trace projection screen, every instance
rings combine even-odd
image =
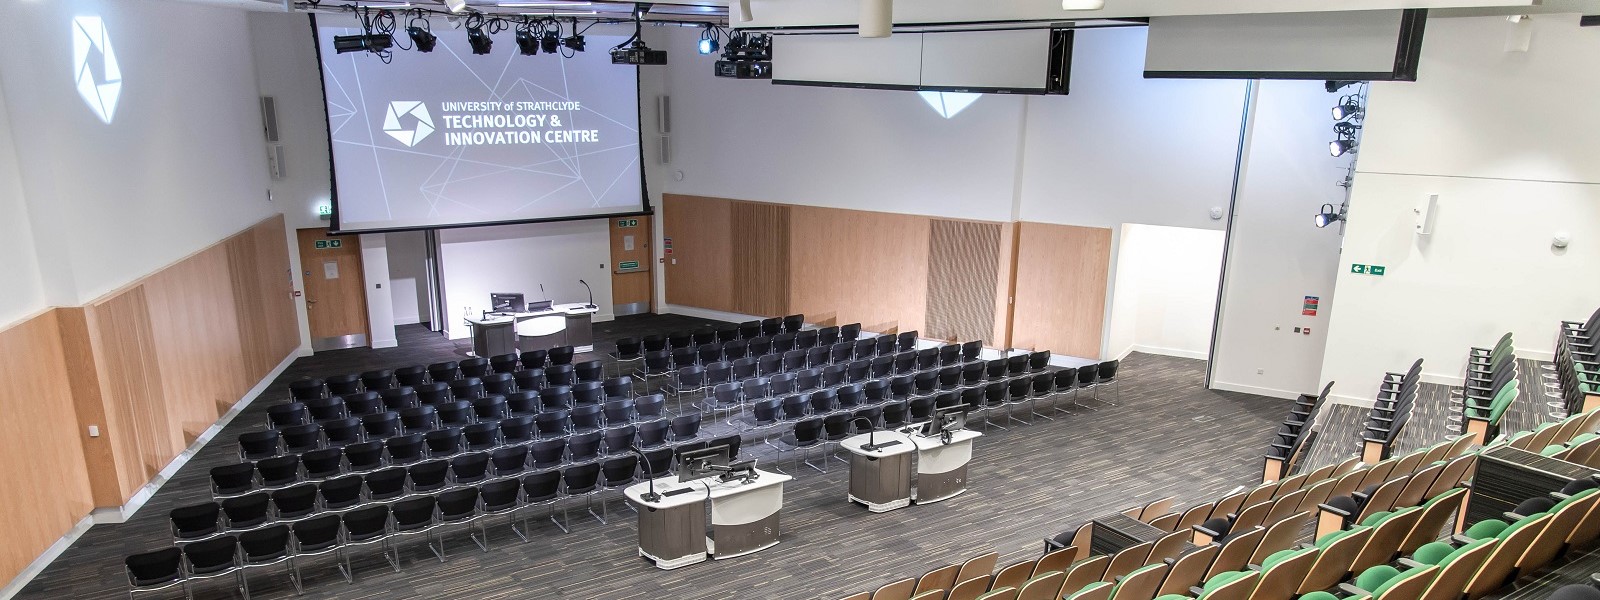
[[[387,64],[370,52],[335,53],[333,37],[362,33],[354,24],[325,18],[314,24],[324,87],[333,170],[333,231],[364,232],[592,218],[649,212],[641,175],[637,66],[611,65],[608,50],[625,36],[586,34],[587,51],[521,56],[511,29],[494,34],[491,54],[473,55],[464,29],[449,28],[436,19],[437,46],[429,54],[397,47],[411,45],[401,29]]]

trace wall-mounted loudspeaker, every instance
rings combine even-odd
[[[1434,231],[1437,212],[1438,196],[1436,193],[1428,196],[1422,205],[1415,210],[1417,217],[1415,228],[1417,234],[1425,236],[1431,235]]]
[[[658,133],[662,135],[669,135],[671,130],[670,97],[665,95],[657,96],[657,115]]]
[[[270,143],[276,143],[280,141],[279,130],[274,97],[268,96],[262,96],[260,99],[265,139]]]
[[[671,145],[669,136],[661,136],[659,139],[659,159],[661,164],[670,164],[671,160]]]
[[[267,153],[269,173],[272,180],[279,180],[283,179],[285,175],[284,164],[284,147],[280,144],[269,144]]]

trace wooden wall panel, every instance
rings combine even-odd
[[[930,218],[922,216],[799,206],[793,206],[790,217],[791,286],[789,312],[806,314],[809,319],[833,313],[838,324],[860,322],[866,330],[920,330],[926,323]]]
[[[163,392],[145,291],[142,285],[118,293],[87,308],[87,324],[99,381],[98,407],[78,409],[80,414],[97,414],[105,420],[80,422],[81,426],[98,425],[102,432],[102,438],[86,440],[86,445],[105,444],[112,454],[112,463],[90,462],[88,468],[97,506],[120,506],[184,448],[174,441]],[[74,398],[80,405],[91,399]],[[90,451],[87,456],[94,457],[100,453]]]
[[[1110,229],[1024,222],[1020,224],[1015,281],[1015,302],[1012,329],[1013,347],[1048,349],[1055,353],[1090,358],[1100,357],[1112,233]]]
[[[144,285],[150,312],[150,322],[171,427],[180,450],[190,444],[254,384],[246,381],[244,352],[237,323],[239,318],[225,244],[205,250],[148,278]]]
[[[1000,248],[997,254],[996,281],[994,288],[995,294],[995,308],[994,321],[989,335],[985,340],[987,346],[999,348],[1010,348],[1012,339],[1011,327],[1016,269],[1016,243],[1020,223],[1012,222],[1001,224]]]
[[[989,338],[994,328],[1002,225],[998,223],[933,219],[930,224],[927,296],[927,324],[921,335],[928,338],[963,341]]]
[[[732,246],[730,234],[731,202],[723,199],[663,194],[662,211],[664,236],[671,240],[671,254],[666,256],[666,302],[673,304],[730,312],[734,310],[732,295]]]
[[[93,506],[73,404],[66,355],[60,338],[59,319],[54,309],[0,331],[0,403],[0,486],[0,530],[5,541],[0,547],[0,581],[10,581],[89,512]]]
[[[790,207],[785,205],[745,202],[733,202],[730,217],[732,252],[731,260],[734,285],[731,291],[734,312],[765,317],[783,316],[792,313],[788,308],[791,285],[790,276]]]
[[[295,312],[287,237],[282,215],[263,221],[245,232],[224,242],[228,259],[234,298],[238,308],[236,314],[244,356],[246,379],[252,384],[268,373],[299,346],[300,341]]]

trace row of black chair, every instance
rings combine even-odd
[[[608,386],[629,385],[629,380],[623,377],[607,378],[603,361],[593,360],[579,363],[518,370],[513,372],[463,376],[448,380],[395,384],[378,389],[368,388],[354,389],[324,384],[313,388],[323,379],[302,379],[291,382],[291,386],[301,386],[290,399],[315,407],[320,401],[335,397],[361,400],[369,403],[386,405],[393,408],[397,405],[434,404],[454,399],[469,399],[491,394],[503,394],[521,390],[534,391],[550,386],[564,385],[571,386],[592,383]]]
[[[1275,436],[1264,456],[1264,481],[1272,481],[1280,479],[1292,472],[1303,452],[1317,435],[1314,424],[1333,387],[1333,382],[1329,381],[1317,395],[1302,394],[1295,401],[1288,416],[1277,429]]]
[[[401,386],[417,386],[427,383],[446,383],[468,377],[482,378],[494,374],[507,374],[519,370],[551,366],[579,368],[591,366],[584,363],[573,364],[575,349],[569,345],[555,348],[525,352],[520,355],[506,355],[487,358],[475,357],[457,361],[444,361],[425,366],[417,365],[398,368],[366,371],[358,374],[345,374],[329,376],[325,378],[306,378],[290,382],[290,398],[300,400],[370,391],[377,392]]]
[[[1557,343],[1554,370],[1561,393],[1560,408],[1565,414],[1576,414],[1600,407],[1600,308],[1586,322],[1566,321],[1561,323]]]
[[[1365,430],[1359,434],[1363,441],[1363,459],[1370,463],[1388,458],[1413,413],[1415,402],[1419,394],[1423,360],[1418,358],[1405,373],[1386,372],[1365,425]]]

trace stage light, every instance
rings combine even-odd
[[[1356,142],[1352,139],[1341,139],[1330,142],[1329,148],[1331,156],[1336,157],[1342,156],[1356,148]]]
[[[515,35],[515,41],[522,55],[530,56],[538,54],[540,44],[538,39],[531,30],[525,29],[519,29]]]
[[[859,26],[858,31],[860,37],[867,38],[880,38],[891,37],[893,25],[893,5],[892,0],[860,0]]]
[[[583,35],[575,34],[562,40],[563,46],[576,52],[583,52],[585,49],[586,43]]]
[[[751,0],[738,0],[737,5],[739,9],[738,21],[743,22],[751,22],[753,18],[751,11]]]
[[[548,54],[556,54],[561,46],[561,41],[558,33],[554,31],[546,31],[543,35],[540,41],[541,50]]]
[[[478,55],[485,55],[490,54],[492,47],[493,39],[483,29],[481,26],[475,26],[469,25],[467,28],[467,37],[473,54]]]
[[[467,9],[467,4],[466,0],[445,0],[445,4],[450,11],[454,13],[459,13]]]
[[[334,36],[334,45],[337,54],[341,54],[350,52],[365,51],[376,53],[385,51],[392,46],[393,40],[389,35],[373,34]]]
[[[1364,110],[1360,104],[1352,97],[1347,97],[1343,102],[1332,109],[1333,120],[1342,121],[1348,118],[1361,116]]]
[[[720,45],[718,41],[718,32],[713,26],[707,25],[703,30],[697,46],[698,53],[702,55],[709,55],[714,53],[719,49]]]
[[[1104,8],[1104,0],[1062,0],[1062,9],[1070,11],[1095,10],[1099,10]]]
[[[1345,217],[1341,211],[1337,210],[1330,204],[1324,204],[1318,214],[1314,216],[1314,224],[1319,228],[1324,228],[1333,223],[1345,220]]]
[[[427,29],[413,25],[407,28],[407,32],[412,42],[415,50],[424,53],[432,52],[437,43],[437,37]]]
[[[1333,126],[1336,133],[1336,140],[1330,142],[1329,148],[1331,156],[1338,157],[1357,149],[1356,132],[1361,126],[1351,122],[1338,122]]]

